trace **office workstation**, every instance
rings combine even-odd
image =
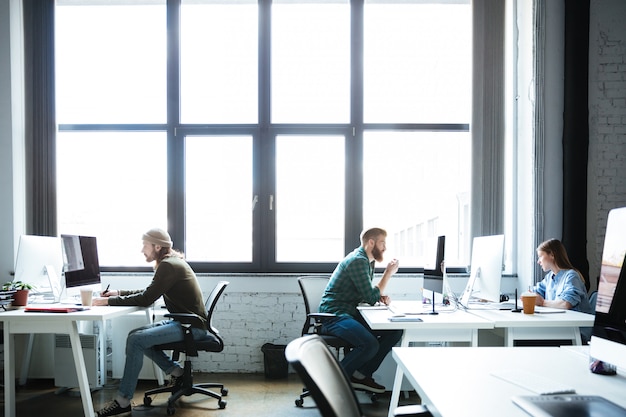
[[[511,310],[467,308],[466,313],[481,317],[491,322],[494,329],[505,329],[505,347],[453,348],[394,348],[393,356],[398,366],[397,374],[406,376],[434,416],[468,415],[535,415],[541,407],[552,407],[546,409],[547,415],[574,407],[583,415],[626,415],[623,393],[625,388],[626,352],[624,319],[626,282],[626,239],[623,233],[626,226],[626,207],[611,210],[608,217],[598,291],[602,294],[602,302],[596,306],[596,316],[574,311],[538,311],[533,314]],[[514,340],[565,339],[575,345],[581,345],[580,328],[594,326],[589,347],[514,347]],[[401,378],[396,378],[391,406],[396,406]],[[554,403],[536,395],[555,396]],[[432,374],[446,375],[442,378],[431,378]],[[618,405],[601,403],[606,400]]]
[[[66,313],[28,312],[23,309],[6,311],[0,314],[0,321],[3,325],[4,339],[4,400],[5,416],[10,417],[16,417],[15,398],[15,358],[14,335],[19,334],[45,334],[56,333],[69,335],[73,360],[76,366],[76,374],[85,416],[94,416],[94,413],[89,381],[78,328],[78,323],[82,321],[98,321],[104,325],[104,321],[124,316],[138,310],[138,307],[95,307],[85,310]],[[106,373],[106,366],[102,370]]]

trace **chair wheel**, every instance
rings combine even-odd
[[[377,403],[378,399],[377,394],[375,393],[371,393],[370,395],[370,399],[372,403]]]
[[[168,406],[166,410],[167,415],[171,415],[175,414],[176,408],[172,406]]]
[[[302,399],[296,399],[295,402],[296,407],[303,407],[304,400]]]
[[[222,388],[221,391],[221,395],[223,396],[227,396],[228,394],[228,389],[226,388]]]
[[[145,396],[143,400],[143,404],[146,406],[150,406],[152,402],[152,399],[153,398]]]
[[[227,403],[225,401],[221,400],[219,400],[218,403],[218,405],[220,409],[224,409],[226,407]]]

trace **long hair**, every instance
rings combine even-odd
[[[159,251],[157,251],[156,257],[155,268],[156,270],[156,268],[162,260],[166,258],[166,257],[175,256],[179,258],[184,259],[184,254],[181,252],[172,248],[168,247],[161,247]]]
[[[574,267],[569,259],[567,252],[564,246],[560,240],[552,238],[543,242],[538,246],[537,251],[542,251],[549,255],[553,255],[556,266],[560,269],[571,269],[576,271],[584,284],[585,281],[584,276]]]

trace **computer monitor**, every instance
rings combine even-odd
[[[467,284],[460,301],[463,306],[468,307],[471,299],[478,301],[494,302],[495,303],[500,302],[500,289],[503,265],[504,247],[504,235],[494,235],[490,236],[475,237],[473,241],[470,271],[470,276]]]
[[[65,286],[69,288],[100,284],[101,279],[97,249],[97,242],[95,237],[87,236],[65,235],[61,235],[63,250],[63,255],[65,270]]]
[[[590,356],[596,359],[613,365],[622,369],[626,369],[626,270],[625,266],[626,246],[626,207],[613,209],[609,212],[603,250],[597,299],[595,320],[590,345]]]
[[[33,294],[42,296],[46,299],[58,301],[61,295],[62,287],[62,281],[61,276],[63,268],[63,260],[61,240],[57,237],[29,235],[21,235],[19,241],[18,250],[15,263],[15,270],[14,281],[21,281],[29,284],[35,287],[31,291]]]
[[[437,240],[436,253],[436,257],[434,257],[435,265],[425,265],[424,272],[424,279],[423,288],[430,291],[441,293],[443,292],[443,271],[441,267],[444,260],[445,252],[445,236],[439,236]],[[426,268],[430,266],[433,268]]]

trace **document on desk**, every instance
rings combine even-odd
[[[405,316],[390,316],[388,320],[392,322],[420,322],[424,321],[420,318],[413,315],[407,315]]]
[[[31,306],[25,307],[25,312],[32,312],[55,313],[68,313],[87,310],[90,308],[86,307],[74,305],[37,305],[35,306]]]
[[[552,314],[565,313],[566,311],[565,309],[561,309],[548,307],[540,306],[536,306],[535,309],[535,313],[538,314]]]
[[[506,369],[492,372],[491,375],[524,388],[536,394],[543,395],[570,394],[574,394],[576,390],[572,387],[546,377],[521,369]]]

